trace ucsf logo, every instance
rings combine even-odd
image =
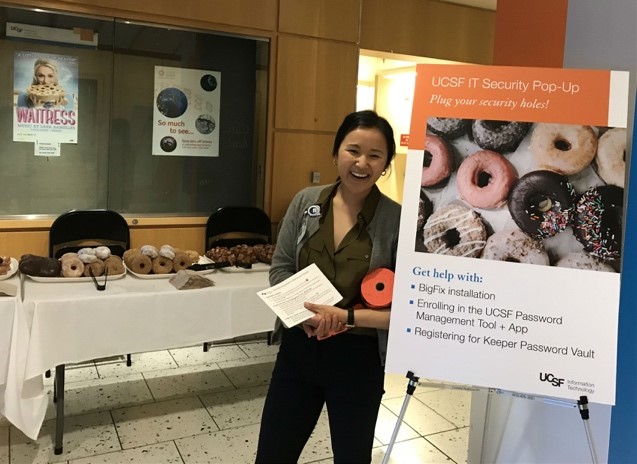
[[[540,381],[552,383],[551,384],[556,387],[560,387],[564,382],[564,379],[555,377],[552,373],[540,373],[539,375]]]

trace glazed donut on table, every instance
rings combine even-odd
[[[486,243],[486,228],[479,215],[468,207],[458,204],[449,204],[434,212],[427,221],[423,230],[423,242],[426,249],[430,253],[469,257],[475,257],[479,256]]]
[[[549,265],[550,261],[543,244],[539,241],[527,235],[519,229],[515,229],[504,231],[496,232],[488,238],[481,257],[485,259],[510,262],[524,263],[538,265]]]
[[[481,150],[470,155],[461,163],[457,173],[456,180],[458,192],[463,199],[472,206],[478,208],[491,209],[500,207],[505,203],[511,189],[517,178],[515,168],[503,155],[489,150]]]
[[[460,137],[468,132],[470,121],[465,119],[451,118],[443,118],[433,117],[427,119],[427,126],[428,132],[442,137],[448,140]]]
[[[68,278],[70,277],[74,278],[78,277],[82,277],[85,270],[85,264],[77,257],[69,256],[65,258],[60,260],[61,266],[61,275]]]
[[[541,238],[551,237],[564,230],[569,224],[575,206],[576,194],[573,187],[566,177],[552,171],[540,170],[530,172],[520,178],[513,187],[509,196],[508,207],[511,216],[520,229],[532,237]]]
[[[597,172],[605,183],[624,188],[625,176],[626,168],[625,161],[627,138],[626,128],[612,128],[605,132],[598,140],[598,147],[596,157]]]
[[[533,131],[530,145],[533,156],[539,168],[556,172],[565,175],[572,175],[580,172],[591,164],[597,150],[597,138],[591,126],[552,124],[538,124]]]
[[[500,153],[515,151],[533,123],[526,122],[483,120],[478,119],[472,122],[472,132],[473,139],[477,145],[484,149],[496,151]]]
[[[421,186],[426,187],[436,186],[449,178],[453,170],[453,157],[450,149],[442,138],[435,135],[427,135],[425,142],[425,149],[423,157],[423,164],[421,178]]]
[[[621,253],[623,218],[623,188],[611,185],[590,188],[579,197],[576,204],[573,220],[573,232],[575,236],[589,254],[603,260],[610,261],[619,260]]]

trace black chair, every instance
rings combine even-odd
[[[105,209],[88,209],[84,210],[70,210],[58,216],[52,224],[49,233],[49,257],[58,258],[68,252],[76,252],[80,249],[85,247],[108,246],[113,254],[121,257],[126,250],[130,248],[130,232],[126,220],[117,212]],[[132,365],[131,354],[127,354],[127,367]],[[51,373],[47,371],[47,378]]]
[[[205,252],[215,247],[230,247],[242,244],[250,245],[265,244],[271,243],[272,235],[272,228],[270,218],[262,209],[255,207],[228,206],[219,208],[209,216],[206,226],[205,239]],[[208,343],[203,343],[203,351],[208,352]]]
[[[111,249],[111,253],[121,257],[130,246],[130,234],[128,225],[125,219],[117,212],[105,209],[89,209],[85,210],[72,210],[62,214],[53,222],[49,234],[49,256],[57,258],[68,252],[75,252],[84,247],[107,246]]]
[[[261,209],[257,207],[221,207],[209,216],[206,227],[205,240],[205,251],[218,246],[226,247],[230,247],[241,244],[251,245],[271,243],[272,232],[270,219],[266,213]]]

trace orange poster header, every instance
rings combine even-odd
[[[608,125],[611,72],[606,70],[581,70],[541,68],[502,67],[471,65],[440,65],[418,64],[410,133],[410,149],[423,149],[428,117],[440,117],[510,121],[559,123],[564,124]]]

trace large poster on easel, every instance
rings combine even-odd
[[[628,81],[627,72],[459,65],[418,65],[405,182],[386,371],[405,374],[408,370],[424,378],[569,399],[586,395],[591,402],[614,404],[616,348],[622,240]]]

